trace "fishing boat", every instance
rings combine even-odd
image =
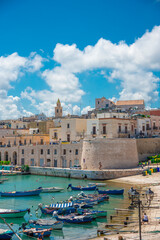
[[[29,214],[30,210],[28,207],[27,209],[19,210],[5,209],[0,209],[0,216],[4,218],[19,218],[24,217],[24,215],[28,212]]]
[[[93,217],[91,216],[80,215],[76,216],[77,215],[72,215],[62,216],[56,215],[55,217],[58,221],[62,221],[66,223],[78,224],[82,224],[91,222],[93,221]]]
[[[32,196],[36,196],[40,194],[42,190],[40,189],[42,188],[38,188],[38,189],[27,191],[19,191],[5,192],[0,192],[0,196],[3,197],[21,197]]]
[[[80,209],[77,209],[78,214],[87,214],[85,215],[89,214],[94,218],[99,218],[108,216],[107,215],[107,211],[103,211],[93,210],[84,209],[78,208]]]
[[[63,227],[63,222],[59,221],[56,221],[52,219],[39,219],[35,220],[29,220],[29,226],[32,228],[38,228],[45,229],[52,228],[52,230],[61,230]]]
[[[39,209],[40,207],[41,212],[44,214],[53,214],[53,212],[58,210],[61,209],[67,209],[68,211],[72,210],[73,206],[74,208],[74,203],[70,201],[71,202],[67,202],[61,203],[51,204],[47,206],[43,207],[43,205],[41,202],[38,206]]]
[[[83,187],[81,186],[73,187],[72,184],[69,184],[67,188],[67,189],[71,188],[72,190],[81,191],[93,191],[97,189],[97,186],[89,186]]]
[[[95,186],[100,187],[104,187],[108,184],[104,183],[89,183],[88,186]]]
[[[45,188],[42,187],[42,193],[49,193],[56,192],[60,192],[64,190],[64,188],[55,187],[51,187]]]
[[[115,190],[117,189],[113,190],[98,190],[98,193],[101,194],[105,194],[118,195],[123,195],[124,191],[124,189]]]
[[[0,229],[0,240],[10,240],[14,234],[14,232],[9,230]]]
[[[52,228],[47,229],[37,228],[25,228],[27,229],[23,229],[23,233],[26,235],[30,237],[36,237],[36,238],[42,235],[44,237],[49,237],[51,234]]]

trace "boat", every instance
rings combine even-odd
[[[118,195],[123,195],[124,191],[124,189],[115,190],[117,189],[113,190],[98,190],[98,193],[101,194],[105,194]]]
[[[72,190],[81,191],[93,191],[97,189],[97,186],[89,186],[83,187],[81,186],[73,187],[72,184],[69,184],[67,188],[67,189],[71,188]]]
[[[38,228],[45,229],[52,228],[52,230],[61,230],[63,227],[63,222],[59,221],[56,221],[52,219],[39,219],[35,220],[29,220],[29,226],[32,228]]]
[[[38,189],[26,191],[19,191],[5,192],[0,192],[0,196],[3,197],[21,197],[32,196],[36,196],[40,194],[42,190],[40,189],[42,188],[38,188]]]
[[[14,234],[14,232],[9,230],[0,229],[0,240],[10,240]]]
[[[73,211],[72,210],[74,207],[74,203],[70,201],[71,202],[67,202],[61,203],[51,204],[47,206],[43,207],[43,204],[40,203],[38,206],[43,214],[51,214],[49,215],[53,214],[53,212],[58,210],[61,209],[62,211],[62,209],[64,210],[65,209],[69,211]]]
[[[64,190],[64,188],[55,187],[51,187],[45,188],[42,187],[42,193],[49,193],[56,192],[60,192]]]
[[[47,229],[37,228],[25,228],[27,229],[23,229],[23,233],[26,235],[30,237],[36,237],[36,238],[42,235],[44,237],[49,237],[51,234],[52,228]]]
[[[85,215],[89,214],[94,218],[106,217],[107,215],[107,211],[103,211],[93,210],[84,209],[78,208],[77,210],[78,214],[87,214]]]
[[[88,186],[95,186],[100,187],[104,187],[108,184],[104,183],[89,183]]]
[[[5,209],[0,209],[0,216],[4,218],[19,218],[24,217],[24,215],[28,212],[29,214],[30,210],[29,208],[25,208],[27,209],[19,210]]]
[[[55,215],[55,217],[58,221],[62,221],[66,223],[78,224],[82,224],[91,222],[93,221],[93,217],[92,216],[78,215],[73,214],[75,215],[70,214],[72,215],[63,216]]]
[[[7,181],[8,181],[8,178],[0,178],[0,181],[4,181],[2,182]]]

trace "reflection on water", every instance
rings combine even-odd
[[[71,196],[76,196],[78,192],[69,190],[68,192],[67,187],[71,182],[73,186],[82,185],[86,186],[92,180],[70,179],[57,177],[43,176],[30,175],[26,176],[10,176],[8,181],[5,181],[1,186],[1,191],[29,190],[34,189],[41,186],[44,187],[50,187],[55,186],[64,188],[64,192],[52,193],[41,193],[40,196],[29,197],[9,198],[1,197],[0,200],[1,208],[22,209],[30,207],[31,211],[30,215],[26,214],[25,219],[21,218],[13,219],[7,219],[7,223],[13,223],[13,227],[16,231],[22,223],[32,218],[36,218],[36,210],[39,203],[48,204],[54,203],[68,199]],[[82,239],[80,240],[91,238],[97,236],[97,228],[106,222],[110,215],[113,215],[115,212],[114,208],[125,208],[129,205],[127,191],[129,187],[127,185],[119,183],[113,183],[109,181],[105,181],[107,184],[107,186],[100,189],[116,189],[125,188],[124,196],[110,196],[109,201],[103,202],[98,205],[94,206],[94,209],[99,210],[107,210],[107,219],[103,218],[88,224],[82,225],[74,225],[72,224],[64,225],[63,231],[53,231],[50,239],[60,240],[63,239],[67,240],[72,239]],[[0,223],[0,228],[8,228],[1,221]],[[30,239],[28,236],[21,235],[22,239]],[[41,212],[38,209],[38,213],[37,217],[41,217]],[[42,216],[45,218],[51,216]],[[17,239],[14,235],[13,239]],[[88,193],[94,193],[92,192],[85,192]]]

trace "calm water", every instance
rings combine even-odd
[[[9,223],[13,223],[13,227],[15,230],[18,229],[21,224],[29,219],[36,218],[36,210],[39,203],[47,204],[54,203],[68,199],[71,196],[75,196],[79,192],[67,190],[68,183],[72,183],[73,186],[82,185],[87,185],[91,180],[68,179],[66,178],[55,177],[43,176],[29,175],[27,176],[8,176],[9,180],[0,185],[1,191],[28,190],[34,189],[41,186],[44,187],[50,187],[55,186],[64,188],[64,192],[54,193],[41,193],[40,196],[30,197],[10,198],[0,197],[0,208],[22,209],[30,207],[31,211],[30,215],[26,214],[25,219],[10,219],[6,221]],[[105,222],[108,220],[105,218],[83,225],[65,225],[62,231],[53,231],[50,239],[60,240],[63,239],[67,240],[72,239],[88,239],[97,235],[97,228],[101,226]],[[117,188],[125,188],[125,192],[124,196],[110,196],[109,202],[105,202],[95,206],[94,209],[101,210],[108,210],[108,217],[114,213],[114,208],[125,208],[128,206],[127,191],[129,186],[118,183],[112,183],[106,181],[108,186],[100,189]],[[0,228],[6,229],[6,225],[0,222]],[[41,217],[41,213],[39,209],[37,217]],[[21,235],[22,239],[30,239],[32,238],[25,237]],[[17,239],[15,236],[13,239]],[[47,217],[50,218],[49,214]],[[53,197],[55,198],[53,201]]]

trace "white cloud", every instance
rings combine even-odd
[[[65,77],[67,71],[67,76],[71,76],[72,81],[69,81],[69,87],[71,88],[78,85],[78,80],[75,73],[80,73],[87,70],[98,69],[110,69],[110,76],[106,76],[107,80],[111,82],[118,80],[121,80],[121,84],[120,99],[127,99],[144,98],[146,102],[157,100],[157,84],[160,80],[158,77],[154,76],[153,71],[160,71],[160,26],[155,26],[151,32],[147,31],[142,37],[136,40],[133,44],[129,45],[122,41],[120,43],[116,44],[104,39],[100,39],[95,46],[87,46],[83,51],[79,50],[75,44],[71,45],[72,46],[67,45],[57,44],[54,50],[54,55],[53,59],[61,65],[58,69],[53,69],[52,73],[56,71],[57,73],[56,78],[53,77],[50,82],[47,80],[49,85],[53,84],[54,88],[53,79],[58,79],[58,75],[62,81],[62,87],[67,88],[66,84],[65,84],[70,77],[65,79],[62,77],[64,72]],[[46,72],[49,77],[50,72]],[[104,71],[100,73],[104,75]]]
[[[92,106],[86,106],[86,107],[82,109],[81,114],[87,114],[89,110],[90,111],[94,109],[90,107]]]

